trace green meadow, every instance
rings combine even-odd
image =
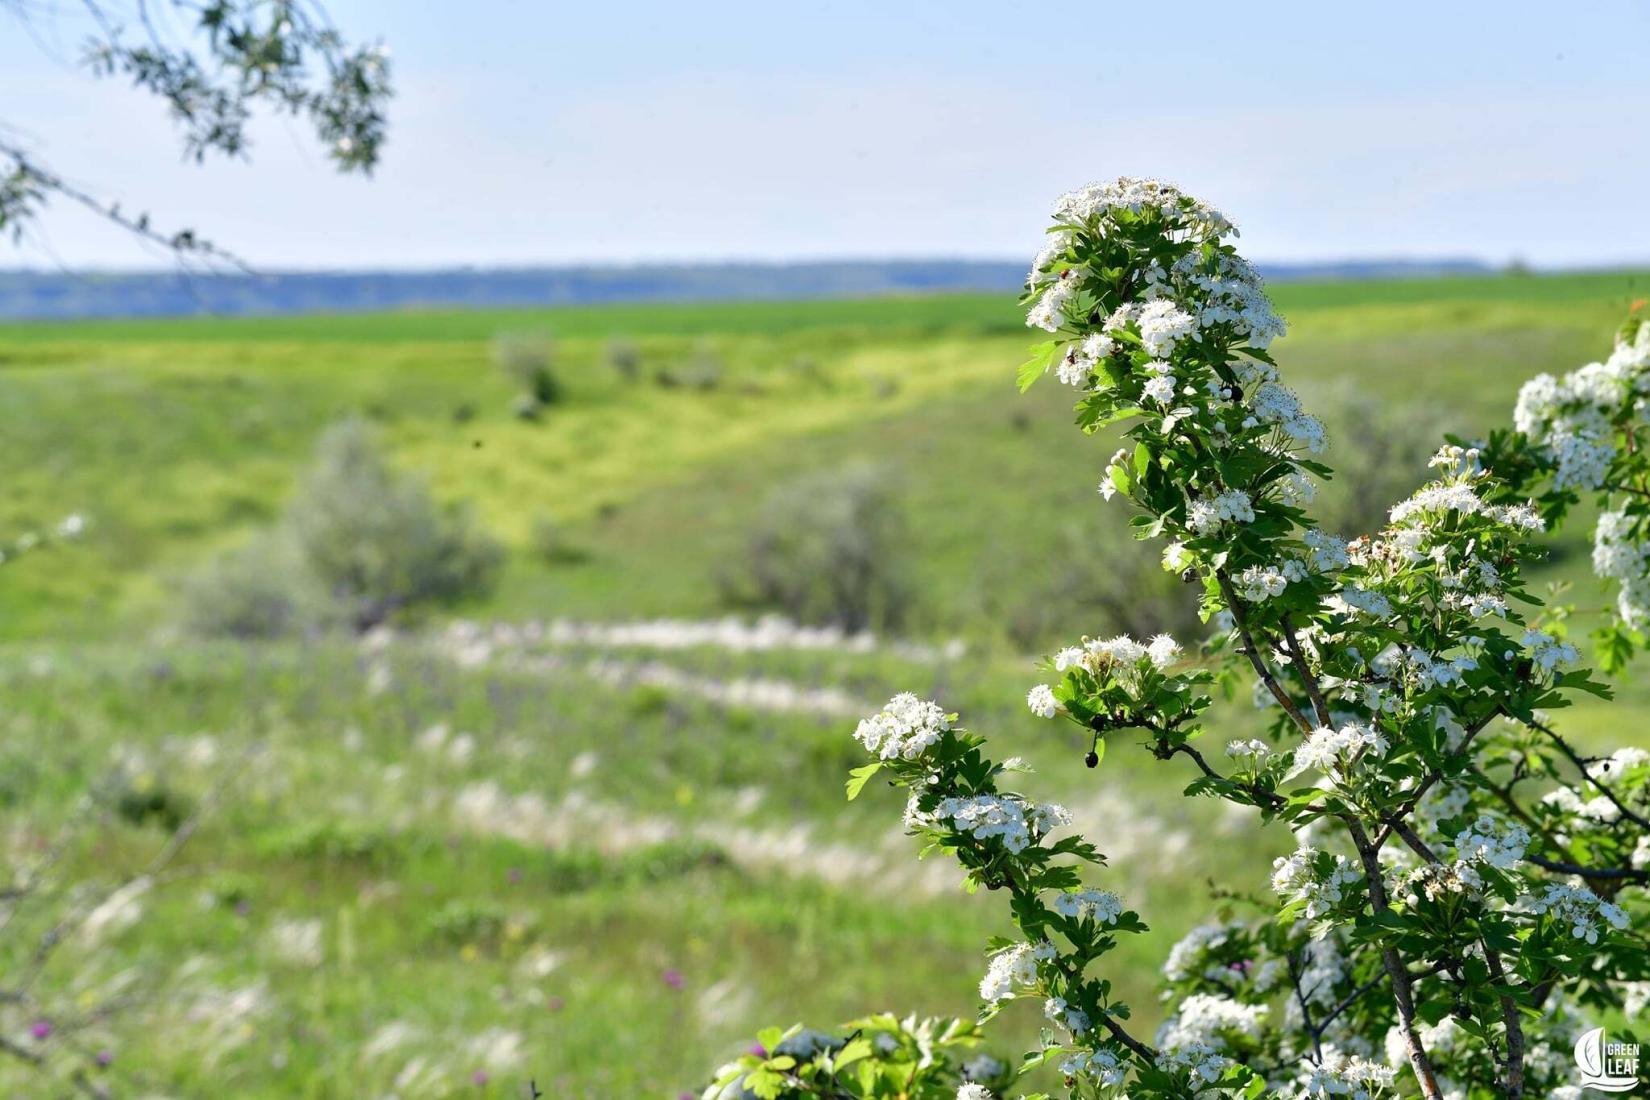
[[[47,1047],[72,1032],[98,1085],[125,1097],[515,1097],[533,1080],[548,1097],[678,1097],[766,1023],[828,1025],[869,1010],[971,1015],[986,938],[1009,927],[990,896],[963,896],[949,867],[916,862],[894,792],[872,786],[851,806],[842,797],[856,712],[904,689],[935,697],[1037,769],[1026,788],[1064,803],[1112,862],[1106,875],[1154,929],[1118,951],[1117,985],[1153,1021],[1155,965],[1217,887],[1254,891],[1276,853],[1215,803],[1179,800],[1188,773],[1117,743],[1094,773],[1080,766],[1087,746],[1025,713],[1037,655],[1073,635],[1118,629],[1065,605],[1050,569],[1103,508],[1094,486],[1112,446],[1070,428],[1070,394],[1051,378],[1020,396],[1013,377],[1033,337],[1009,298],[954,297],[0,326],[0,537],[53,529],[69,513],[85,516],[86,532],[0,564],[0,832],[15,866],[50,860],[55,886],[19,905],[0,941],[0,973],[27,973],[59,1019],[29,1019],[0,1004],[0,1036]],[[350,415],[373,423],[397,467],[420,474],[441,501],[467,503],[508,555],[492,592],[371,636],[252,642],[191,640],[178,626],[179,584],[205,561],[277,520],[326,425]],[[1309,406],[1353,392],[1394,418],[1423,415],[1468,436],[1505,423],[1524,379],[1598,360],[1650,273],[1628,272],[1279,285],[1274,293],[1293,330],[1275,353]],[[861,640],[707,625],[731,613],[721,585],[771,496],[807,474],[871,462],[894,489],[907,532],[913,602],[900,636]],[[491,348],[500,334],[548,334],[563,395],[536,420],[521,420]],[[1631,706],[1566,718],[1590,743],[1644,743],[1650,696],[1630,670],[1621,687]],[[1564,533],[1543,577],[1586,609],[1608,598],[1588,573],[1585,524]],[[25,1059],[0,1057],[0,1084],[10,1096],[59,1095]],[[116,905],[97,886],[143,872],[182,821],[189,841]],[[1035,1006],[1013,1005],[997,1023],[1000,1054],[1038,1030]],[[1236,699],[1217,710],[1220,741],[1254,721]],[[1106,541],[1077,566],[1105,572],[1127,548]],[[615,342],[635,348],[635,370],[614,368]],[[96,914],[55,930],[61,912]]]

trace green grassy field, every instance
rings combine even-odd
[[[0,441],[8,475],[0,532],[48,528],[71,511],[90,518],[87,535],[0,567],[0,812],[9,858],[20,867],[73,836],[59,866],[92,883],[144,866],[177,820],[202,811],[199,830],[144,894],[56,948],[40,981],[82,1011],[117,996],[124,1009],[85,1033],[119,1096],[515,1096],[529,1077],[554,1097],[674,1097],[763,1023],[832,1022],[870,1009],[971,1014],[985,937],[1007,928],[990,897],[961,897],[949,869],[918,864],[898,832],[899,799],[875,788],[850,807],[841,799],[855,710],[905,688],[935,696],[1039,769],[1030,789],[1065,802],[1114,863],[1108,874],[1154,928],[1118,955],[1120,986],[1150,1019],[1155,960],[1206,906],[1208,882],[1249,890],[1273,854],[1213,805],[1177,799],[1189,775],[1116,745],[1097,774],[1080,767],[1082,746],[1024,714],[1032,660],[998,627],[994,610],[1035,596],[1066,520],[1099,510],[1093,484],[1111,448],[1070,428],[1069,395],[1051,383],[1018,397],[1013,374],[1030,339],[1012,302],[983,296],[838,302],[0,326]],[[387,643],[194,643],[176,635],[175,580],[275,518],[324,426],[352,413],[378,424],[398,465],[423,472],[443,499],[468,501],[511,552],[497,592],[456,611],[485,624],[723,615],[715,581],[770,492],[798,475],[872,458],[898,482],[921,599],[907,633],[926,646],[736,648],[514,638],[483,627],[489,645],[462,644],[433,619]],[[1650,275],[1629,273],[1276,287],[1293,329],[1277,355],[1308,401],[1349,384],[1392,408],[1424,410],[1470,434],[1504,422],[1523,379],[1603,357],[1614,326]],[[497,333],[553,332],[567,398],[535,424],[511,416],[511,389],[489,357]],[[1584,737],[1642,742],[1648,695],[1629,680],[1628,707],[1575,713]],[[1602,602],[1572,531],[1545,579],[1574,581],[1582,603]],[[42,929],[27,910],[0,941],[0,962],[16,973]],[[659,385],[657,372],[715,361],[714,387]],[[532,550],[538,524],[552,521],[577,554],[549,558]],[[606,362],[615,338],[641,349],[641,377],[627,380]],[[33,1070],[0,1056],[0,1086],[32,1096]],[[1003,1050],[1037,1030],[1034,1008],[1003,1017]],[[31,1024],[0,1004],[0,1034],[26,1037]],[[1221,735],[1251,720],[1234,706],[1221,711]]]

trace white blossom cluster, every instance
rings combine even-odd
[[[956,1100],[995,1100],[994,1096],[987,1087],[976,1082],[966,1082],[960,1085],[957,1093]]]
[[[1522,863],[1531,843],[1531,834],[1523,826],[1499,821],[1487,815],[1481,815],[1474,824],[1457,835],[1454,842],[1458,857],[1463,860],[1474,860],[1502,870],[1513,870]]]
[[[992,956],[987,971],[979,986],[980,998],[991,1005],[1014,997],[1016,990],[1036,985],[1038,979],[1038,964],[1056,958],[1058,953],[1052,944],[1043,941],[1037,944],[1021,943],[1005,948]]]
[[[1046,1000],[1044,1006],[1045,1018],[1065,1028],[1074,1035],[1079,1035],[1090,1030],[1091,1022],[1087,1014],[1079,1008],[1069,1005],[1065,999],[1060,997],[1051,997]]]
[[[1256,739],[1230,741],[1226,747],[1226,755],[1233,759],[1252,761],[1258,763],[1262,762],[1270,756],[1272,752],[1271,748],[1263,741]]]
[[[1152,178],[1121,177],[1114,181],[1089,184],[1059,196],[1052,213],[1057,222],[1076,224],[1121,211],[1136,215],[1152,211],[1195,240],[1215,240],[1236,232],[1232,223],[1217,209],[1182,192],[1175,185]]]
[[[1170,635],[1160,633],[1144,644],[1125,634],[1108,639],[1084,638],[1081,645],[1063,648],[1053,656],[1055,671],[1063,672],[1075,668],[1083,668],[1097,675],[1113,675],[1126,681],[1139,671],[1144,661],[1158,671],[1165,670],[1180,658],[1182,648]],[[1028,705],[1032,705],[1032,700],[1028,695]],[[1039,694],[1038,703],[1043,701]]]
[[[1249,414],[1241,425],[1246,428],[1267,424],[1276,426],[1294,445],[1301,446],[1313,453],[1320,453],[1326,447],[1326,435],[1321,421],[1305,412],[1297,395],[1291,390],[1272,379],[1276,374],[1275,369],[1263,364],[1269,372],[1268,380],[1262,382],[1248,399]]]
[[[1130,326],[1137,331],[1141,346],[1156,359],[1168,360],[1182,340],[1201,340],[1206,330],[1219,328],[1254,348],[1263,349],[1286,331],[1272,306],[1258,272],[1243,259],[1217,252],[1209,256],[1192,248],[1166,266],[1155,258],[1133,273],[1137,296],[1109,315],[1100,333],[1064,350],[1056,371],[1066,384],[1085,386],[1099,360],[1118,348],[1112,334]],[[1058,333],[1067,320],[1068,309],[1092,273],[1078,265],[1072,247],[1081,235],[1103,239],[1116,234],[1122,221],[1154,216],[1166,238],[1184,242],[1215,242],[1236,230],[1215,210],[1161,181],[1124,178],[1111,183],[1093,184],[1061,196],[1052,212],[1056,224],[1034,260],[1027,278],[1036,295],[1027,311],[1027,325]],[[1166,406],[1174,390],[1164,370],[1148,395]]]
[[[1314,570],[1321,573],[1338,571],[1345,568],[1350,562],[1347,543],[1342,539],[1316,529],[1308,529],[1302,533],[1301,537],[1308,550],[1308,564]]]
[[[1157,1068],[1168,1073],[1189,1073],[1195,1078],[1207,1083],[1212,1083],[1220,1079],[1232,1062],[1213,1047],[1202,1044],[1194,1044],[1175,1049],[1166,1049],[1159,1054],[1155,1062]]]
[[[1548,885],[1540,895],[1527,895],[1521,899],[1521,909],[1532,914],[1549,916],[1561,925],[1567,926],[1573,938],[1583,940],[1590,945],[1597,944],[1600,935],[1599,918],[1618,930],[1624,930],[1628,924],[1627,913],[1614,903],[1604,901],[1586,887],[1554,883]]]
[[[1493,505],[1483,500],[1467,480],[1449,480],[1429,483],[1391,509],[1389,519],[1395,525],[1418,519],[1422,524],[1439,513],[1451,512],[1488,517],[1515,529],[1539,533],[1546,526],[1534,509],[1527,505]]]
[[[1399,877],[1394,886],[1394,893],[1407,895],[1413,900],[1424,898],[1435,903],[1450,896],[1478,897],[1483,889],[1483,880],[1474,861],[1463,859],[1448,863],[1433,863],[1425,864]]]
[[[1349,1100],[1376,1100],[1394,1087],[1395,1071],[1387,1066],[1331,1048],[1325,1048],[1321,1064],[1303,1066],[1292,1095],[1295,1100],[1324,1100],[1343,1096]]]
[[[1059,705],[1050,686],[1045,684],[1038,684],[1029,690],[1026,700],[1028,708],[1033,714],[1041,718],[1050,719],[1054,718],[1059,710]]]
[[[934,819],[949,819],[959,831],[970,833],[978,839],[999,839],[1011,853],[1020,853],[1054,828],[1070,823],[1071,818],[1065,808],[1057,804],[1032,804],[1018,797],[993,794],[979,794],[974,796],[945,798],[933,812]]]
[[[942,735],[950,729],[950,719],[936,703],[919,700],[912,692],[897,695],[877,714],[860,721],[854,735],[866,750],[886,760],[895,758],[914,760],[939,741]]]
[[[1248,494],[1239,489],[1229,489],[1221,492],[1212,497],[1193,500],[1187,508],[1187,528],[1198,534],[1210,534],[1226,523],[1252,523],[1255,518],[1252,501]]]
[[[1614,423],[1623,412],[1636,412],[1644,395],[1650,391],[1650,334],[1650,326],[1640,325],[1633,342],[1618,341],[1612,354],[1606,362],[1589,364],[1558,379],[1549,374],[1540,374],[1522,386],[1514,411],[1515,428],[1533,443],[1543,446],[1555,463],[1554,488],[1590,490],[1601,487],[1615,458]]]
[[[1332,868],[1327,875],[1320,875],[1316,867],[1320,851],[1305,845],[1289,856],[1276,859],[1273,864],[1272,889],[1288,903],[1304,902],[1306,918],[1314,920],[1326,914],[1344,898],[1344,887],[1362,880],[1363,874],[1344,856],[1334,855]]]
[[[1212,978],[1224,976],[1227,968],[1220,965],[1209,965],[1206,957],[1210,951],[1227,943],[1234,932],[1241,930],[1242,925],[1226,923],[1210,923],[1197,926],[1173,945],[1162,968],[1163,976],[1171,982],[1181,982],[1196,977]]]
[[[1229,1042],[1245,1039],[1256,1042],[1260,1037],[1268,1016],[1268,1006],[1246,1004],[1231,998],[1212,994],[1198,993],[1185,998],[1157,1030],[1156,1045],[1169,1051],[1205,1048],[1218,1051],[1227,1049]]]
[[[1305,579],[1307,572],[1305,564],[1297,559],[1290,559],[1277,566],[1250,566],[1239,573],[1235,579],[1235,586],[1238,593],[1246,602],[1259,603],[1271,598],[1282,595],[1289,583]]]
[[[1542,804],[1556,809],[1569,817],[1601,824],[1615,823],[1621,816],[1620,808],[1607,795],[1599,794],[1590,798],[1583,798],[1570,787],[1560,787],[1542,797]]]
[[[1524,634],[1521,641],[1536,667],[1544,672],[1553,672],[1561,666],[1572,664],[1579,659],[1579,654],[1575,646],[1567,642],[1562,642],[1545,632],[1531,629]]]
[[[1128,1070],[1126,1059],[1113,1049],[1103,1047],[1090,1051],[1078,1051],[1063,1058],[1059,1065],[1060,1072],[1067,1076],[1089,1075],[1103,1087],[1115,1087],[1125,1080]]]
[[[1091,918],[1102,924],[1113,924],[1123,911],[1123,902],[1120,896],[1113,892],[1087,888],[1078,890],[1061,892],[1055,895],[1050,905],[1058,914],[1073,918]]]
[[[1593,565],[1596,576],[1619,582],[1618,614],[1629,627],[1638,629],[1650,622],[1650,541],[1636,536],[1632,519],[1623,511],[1606,510],[1599,516],[1594,533]]]
[[[1378,729],[1354,722],[1345,724],[1339,728],[1320,727],[1312,731],[1295,751],[1292,775],[1312,768],[1338,777],[1368,751],[1380,757],[1390,749],[1390,743],[1383,733]]]

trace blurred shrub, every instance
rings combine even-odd
[[[442,509],[419,480],[394,472],[385,461],[369,427],[354,418],[335,425],[322,435],[315,458],[279,525],[243,547],[214,558],[181,586],[184,623],[200,634],[264,638],[334,624],[365,632],[405,608],[459,599],[486,591],[502,558],[499,546],[475,531],[463,509]]]
[[[909,611],[910,593],[905,577],[906,527],[886,469],[863,465],[793,481],[772,495],[750,534],[741,558],[718,579],[724,600],[732,606],[777,610],[803,623],[836,625],[848,631],[898,629]]]
[[[536,419],[544,409],[560,401],[562,390],[553,370],[555,354],[554,342],[544,334],[506,333],[495,338],[493,351],[495,362],[517,388],[515,414],[524,419]]]
[[[655,382],[663,388],[683,388],[703,390],[713,390],[720,386],[723,378],[723,363],[713,348],[703,345],[696,349],[691,358],[684,363],[658,370],[655,375]]]
[[[369,630],[403,607],[454,600],[488,590],[502,558],[498,545],[474,531],[466,510],[440,508],[420,481],[390,470],[368,426],[354,418],[335,425],[322,436],[314,465],[302,483],[284,519],[304,563],[326,595],[332,612],[358,631]]]
[[[569,564],[581,562],[588,558],[586,551],[567,540],[563,526],[549,516],[541,515],[534,520],[531,532],[530,542],[534,555],[547,564]]]
[[[620,339],[610,341],[607,350],[607,361],[612,370],[626,381],[633,381],[639,376],[641,368],[641,353],[639,347],[632,341]]]
[[[104,778],[95,791],[95,798],[122,820],[138,828],[153,825],[167,832],[175,831],[194,813],[194,802],[188,795],[171,787],[161,780],[149,774],[136,774],[120,767]]]
[[[181,582],[180,605],[185,628],[199,635],[245,639],[273,637],[302,632],[317,623],[324,607],[320,592],[287,532],[277,529],[261,533],[248,543],[219,554]]]
[[[1114,515],[1099,504],[1063,527],[1054,546],[1031,567],[1017,572],[1036,579],[1028,586],[1005,576],[985,583],[986,592],[1013,593],[990,608],[1003,624],[1011,642],[1022,651],[1049,652],[1084,635],[1100,637],[1126,633],[1145,639],[1164,631],[1183,641],[1201,637],[1205,630],[1198,617],[1199,589],[1164,571],[1161,564],[1161,542],[1135,542]]]
[[[1405,498],[1429,478],[1428,461],[1445,439],[1444,410],[1417,402],[1392,403],[1347,384],[1304,395],[1307,406],[1316,411],[1325,424],[1329,445],[1324,460],[1336,469],[1336,478],[1320,487],[1318,499],[1310,509],[1324,530],[1346,538],[1372,533],[1386,524],[1391,507]]]

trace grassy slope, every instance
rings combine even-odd
[[[703,613],[712,597],[711,576],[769,487],[785,474],[858,454],[901,470],[930,580],[945,594],[938,628],[966,626],[984,563],[1037,530],[1014,520],[1084,507],[1101,446],[1061,428],[1066,400],[1051,383],[1026,400],[1014,397],[1010,378],[1028,337],[1011,302],[962,296],[897,300],[11,326],[0,329],[0,455],[10,473],[0,529],[46,525],[73,508],[89,512],[97,529],[80,547],[18,563],[0,636],[101,635],[144,628],[165,615],[166,579],[275,514],[318,430],[352,411],[379,420],[402,462],[427,472],[443,495],[473,497],[486,524],[520,547],[538,519],[554,520],[595,551],[586,567],[553,571],[527,563],[514,570],[495,608],[547,610]],[[1602,353],[1610,328],[1644,277],[1629,274],[1281,286],[1277,295],[1296,328],[1279,352],[1297,383],[1350,377],[1375,393],[1453,406],[1465,429],[1499,422],[1521,380],[1538,369],[1575,366]],[[499,331],[542,330],[557,333],[570,400],[537,426],[512,420],[508,387],[489,361],[488,340]],[[625,382],[604,365],[610,336],[637,341],[649,372],[709,354],[725,365],[721,385],[708,392]]]

